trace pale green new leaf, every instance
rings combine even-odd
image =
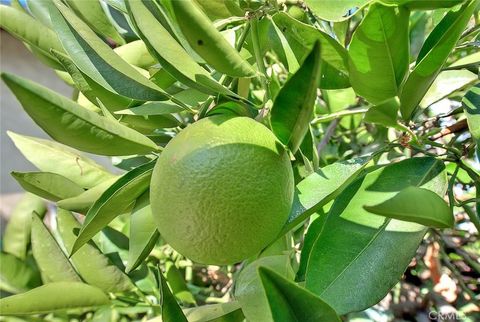
[[[40,197],[53,201],[57,201],[62,199],[74,197],[84,192],[84,189],[68,179],[58,174],[46,172],[29,172],[27,173],[15,172],[10,173],[17,181],[21,185],[23,189]]]
[[[30,243],[31,224],[32,212],[37,212],[42,218],[46,211],[46,204],[41,198],[26,192],[10,214],[9,220],[6,226],[3,234],[2,247],[4,252],[11,254],[22,260],[26,258],[28,247]]]
[[[67,178],[83,188],[90,188],[115,177],[114,175],[110,173],[102,166],[90,159],[80,154],[76,151],[64,145],[51,141],[22,135],[7,131],[7,133],[17,147],[27,160],[43,172],[49,172],[58,174]]]
[[[328,21],[340,21],[348,19],[354,12],[370,3],[373,0],[342,0],[338,1],[332,0],[306,0],[305,2],[310,9],[320,18]]]
[[[135,287],[128,277],[103,254],[100,251],[93,242],[89,242],[79,249],[70,259],[81,277],[87,283],[97,287],[106,292],[122,292],[131,290]],[[71,249],[76,239],[76,234],[80,230],[81,226],[71,213],[58,207],[57,216],[58,230],[64,245],[67,250]]]
[[[156,225],[153,219],[152,211],[150,205],[149,192],[147,191],[140,196],[136,201],[130,217],[129,253],[128,258],[128,264],[126,269],[127,273],[135,269],[147,258],[160,236],[156,228]]]
[[[13,255],[2,252],[0,252],[0,290],[13,294],[22,293],[34,287],[41,285],[41,278],[38,271],[31,261],[23,261]]]
[[[85,308],[92,308],[109,304],[109,298],[98,288],[79,282],[57,282],[41,286],[24,293],[0,299],[0,312],[4,315],[21,315],[44,314],[61,310]]]
[[[31,236],[32,252],[41,274],[43,283],[62,282],[81,282],[81,279],[56,241],[39,216],[35,213],[32,214],[32,225]]]
[[[205,305],[193,308],[184,309],[184,313],[188,320],[194,322],[240,322],[244,321],[244,316],[242,312],[240,304],[236,300],[231,302]]]

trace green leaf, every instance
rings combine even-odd
[[[158,276],[160,287],[159,286],[161,296],[160,300],[160,304],[162,309],[162,321],[165,322],[188,322],[188,321],[170,290],[165,278],[159,270]]]
[[[271,23],[274,30],[274,35],[278,38],[271,41],[275,41],[278,39],[280,50],[275,50],[280,57],[279,58],[284,64],[287,68],[289,72],[293,74],[295,72],[301,67],[296,57],[285,36],[277,25],[276,25],[274,20],[267,16]]]
[[[341,321],[334,310],[327,304],[314,294],[279,275],[271,270],[263,267],[259,267],[258,272],[267,296],[274,321],[285,322],[294,321],[317,322],[328,322]]]
[[[377,105],[370,107],[366,113],[364,119],[365,122],[383,125],[383,126],[388,127],[397,127],[398,125],[397,118],[398,120],[398,113],[400,106],[400,102],[398,97],[394,97],[383,102]]]
[[[82,18],[95,32],[105,37],[114,41],[118,44],[122,44],[126,42],[120,35],[116,29],[112,24],[109,19],[105,13],[99,0],[91,0],[87,1],[81,0],[66,0],[66,2],[72,10],[76,13],[78,17]]]
[[[471,54],[461,58],[457,60],[448,67],[454,67],[461,68],[466,67],[470,65],[475,65],[473,64],[479,65],[480,63],[480,52],[476,52],[476,53]]]
[[[84,94],[87,99],[92,103],[98,106],[99,105],[97,99],[99,99],[109,110],[113,111],[124,108],[132,104],[133,100],[115,93],[106,89],[92,79],[87,75],[79,70],[72,60],[67,56],[52,49],[52,53],[63,66],[71,77],[75,85],[80,92]]]
[[[103,255],[93,242],[89,242],[79,249],[70,259],[81,277],[87,283],[97,287],[106,292],[122,292],[132,290],[134,286],[130,280],[117,266],[113,265],[107,257]],[[71,249],[77,237],[75,233],[79,231],[81,226],[70,212],[57,208],[57,218],[58,230],[64,245],[66,249]]]
[[[245,60],[240,55],[236,49],[231,46],[228,42],[216,28],[207,16],[194,1],[171,1],[170,4],[172,8],[178,24],[184,36],[190,45],[208,64],[221,73],[234,77],[252,77],[256,75],[255,69]]]
[[[57,243],[54,238],[41,219],[36,213],[33,213],[32,218],[32,222],[31,239],[33,255],[38,266],[44,283],[61,282],[67,281],[72,282],[81,282],[81,279]]]
[[[231,302],[205,305],[198,307],[185,309],[184,312],[189,321],[196,322],[242,322],[245,318],[242,312],[240,305],[238,301],[233,301]]]
[[[315,28],[310,25],[301,22],[284,13],[281,12],[276,14],[272,17],[274,23],[283,33],[289,45],[296,56],[298,62],[302,62],[314,46],[317,41],[320,41],[321,53],[321,77],[319,80],[319,87],[323,89],[331,89],[346,88],[350,86],[348,72],[348,57],[346,49],[334,39],[326,33]]]
[[[415,10],[421,9],[422,10],[429,10],[443,8],[448,8],[462,3],[467,0],[447,0],[435,1],[427,0],[429,1],[421,0],[380,0],[378,1],[386,5],[406,6],[408,9]]]
[[[473,0],[466,3],[459,9],[450,11],[433,30],[425,42],[420,52],[414,69],[409,76],[403,87],[400,98],[401,104],[401,112],[402,116],[405,120],[409,120],[413,117],[418,106],[439,73],[468,23],[472,14],[480,2],[480,0]]]
[[[83,213],[87,211],[113,183],[117,181],[118,177],[114,177],[99,184],[85,191],[81,194],[77,196],[70,198],[64,199],[57,202],[57,206],[64,209],[78,212]]]
[[[337,197],[311,250],[307,266],[305,284],[307,288],[316,294],[335,309],[339,314],[366,309],[381,300],[396,283],[410,262],[425,234],[427,228],[418,224],[390,219],[372,214],[364,210],[363,206],[372,202],[380,203],[391,198],[404,189],[411,186],[425,188],[443,196],[447,187],[446,173],[442,162],[430,157],[409,159],[380,168],[353,182]],[[351,285],[355,285],[354,291]]]
[[[229,18],[232,16],[245,16],[243,11],[235,0],[195,0],[196,3],[201,6],[203,10],[209,17],[213,21],[218,19],[222,19]]]
[[[167,281],[171,288],[173,295],[182,303],[193,305],[197,304],[193,295],[190,291],[185,281],[184,276],[181,272],[175,265],[172,261],[168,260],[165,264],[166,276]]]
[[[15,37],[41,52],[44,55],[53,60],[56,60],[50,53],[50,49],[53,48],[58,51],[63,52],[63,47],[55,33],[47,27],[26,13],[11,7],[4,5],[0,5],[0,27],[8,32]]]
[[[244,314],[247,320],[253,322],[274,322],[269,306],[268,300],[258,274],[258,267],[268,267],[288,279],[294,279],[294,272],[291,265],[289,256],[285,255],[277,255],[275,256],[269,256],[260,258],[251,263],[242,270],[238,276],[235,289],[235,297],[240,303]]]
[[[24,293],[0,299],[0,310],[3,315],[20,315],[43,314],[61,310],[98,307],[109,303],[109,299],[102,291],[95,287],[85,284],[77,282],[58,282],[41,286]]]
[[[126,109],[114,112],[115,114],[124,115],[150,116],[151,115],[163,115],[182,112],[184,109],[173,103],[169,101],[164,102],[152,102],[146,103],[142,105]]]
[[[477,145],[480,144],[480,84],[478,84],[471,88],[465,95],[462,101],[469,128],[473,138],[477,140]]]
[[[80,154],[76,151],[64,145],[51,141],[22,135],[7,131],[7,133],[17,147],[24,156],[30,162],[43,172],[49,172],[61,175],[69,179],[84,188],[91,188],[102,182],[110,180],[116,176],[110,173],[103,167],[92,160]]]
[[[440,73],[431,86],[425,95],[420,103],[420,108],[426,108],[433,104],[474,83],[478,80],[478,76],[471,72],[467,70],[448,70]]]
[[[298,269],[296,273],[295,281],[300,282],[305,282],[305,276],[308,263],[311,251],[314,244],[318,235],[322,229],[326,218],[326,213],[325,215],[323,208],[318,212],[320,216],[314,215],[311,217],[311,221],[309,225],[303,241],[303,245],[301,253],[300,261]],[[317,217],[314,219],[312,218]]]
[[[326,204],[333,199],[349,184],[354,180],[367,164],[370,159],[364,158],[358,158],[347,161],[334,163],[316,171],[297,184],[295,191],[294,200],[287,223],[282,232],[283,233],[288,231],[295,227],[314,213],[322,208]]]
[[[52,24],[51,22],[49,8],[54,4],[49,0],[27,0],[27,4],[29,11],[35,19],[39,21],[43,24],[49,28],[52,28]]]
[[[53,24],[63,46],[68,54],[79,69],[93,80],[108,90],[123,96],[134,99],[146,101],[151,100],[162,100],[166,99],[168,95],[119,56],[105,43],[80,19],[69,9],[59,1],[54,0],[57,9],[53,8],[50,13]]]
[[[309,128],[309,124],[313,116],[314,105],[317,97],[317,88],[320,77],[320,44],[318,41],[297,72],[289,78],[276,97],[273,106],[271,114],[271,124],[272,130],[283,144],[288,145],[293,154],[296,152]]]
[[[162,26],[157,19],[158,16],[162,15],[154,3],[139,1],[127,1],[130,16],[135,25],[139,35],[145,43],[150,52],[160,63],[164,69],[178,80],[186,85],[197,89],[203,92],[210,94],[222,93],[228,95],[236,95],[215,81],[206,70],[196,63],[169,32]]]
[[[155,160],[129,171],[112,184],[91,207],[86,215],[85,220],[76,240],[70,252],[72,255],[83,245],[115,218],[120,215],[131,207],[136,199],[148,189],[153,168],[155,164]]]
[[[408,72],[409,64],[409,11],[402,8],[387,7],[379,4],[373,4],[353,35],[349,49],[349,63],[350,81],[356,93],[372,103],[377,104],[390,98],[399,95],[401,85]]]
[[[32,264],[21,260],[14,256],[0,251],[0,290],[15,294],[24,292],[41,284],[41,278],[39,273]]]
[[[307,5],[316,15],[322,19],[329,21],[340,21],[348,19],[352,14],[352,9],[359,9],[367,5],[367,4],[373,0],[349,0],[333,1],[329,0],[325,1],[313,0],[305,0]]]
[[[156,144],[145,136],[114,121],[105,118],[84,108],[72,101],[42,86],[16,76],[4,73],[2,78],[15,95],[31,118],[56,141],[87,152],[103,155],[125,155],[147,153],[157,149]]]
[[[130,230],[128,264],[126,269],[127,273],[138,267],[148,256],[152,250],[160,236],[159,232],[157,231],[155,221],[154,223],[152,212],[150,205],[149,193],[148,191],[144,193],[136,200],[135,205],[130,216]]]
[[[15,172],[10,173],[25,190],[45,199],[55,201],[76,196],[84,192],[85,190],[70,180],[60,175],[47,172],[29,172],[27,173]]]
[[[426,189],[415,187],[408,187],[400,192],[392,198],[375,205],[365,205],[364,209],[372,213],[390,218],[411,222],[415,222],[426,226],[438,228],[452,228],[454,224],[454,217],[449,207],[445,201],[435,193]]]
[[[28,247],[30,243],[31,224],[32,212],[35,212],[42,216],[46,213],[46,206],[44,201],[35,195],[26,192],[21,199],[16,205],[11,213],[3,234],[2,245],[3,251],[13,255],[20,259],[24,260],[26,258]]]

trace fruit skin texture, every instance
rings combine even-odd
[[[153,171],[151,186],[151,203],[154,219],[161,235],[175,250],[194,261],[205,264],[233,264],[256,254],[277,237],[288,217],[293,200],[294,184],[293,173],[287,152],[271,131],[261,124],[249,118],[219,115],[203,119],[190,125],[170,141],[160,156]]]

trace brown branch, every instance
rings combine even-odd
[[[454,124],[443,129],[438,133],[434,135],[429,140],[434,141],[438,139],[453,133],[463,132],[462,131],[469,128],[466,119],[463,120],[459,121]]]

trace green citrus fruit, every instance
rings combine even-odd
[[[203,119],[188,126],[169,142],[156,163],[151,182],[151,203],[154,219],[164,240],[180,253],[194,261],[206,264],[230,264],[240,261],[256,254],[277,236],[287,220],[293,199],[294,186],[292,169],[287,151],[278,141],[272,132],[261,124],[247,117],[231,117],[219,115]]]

